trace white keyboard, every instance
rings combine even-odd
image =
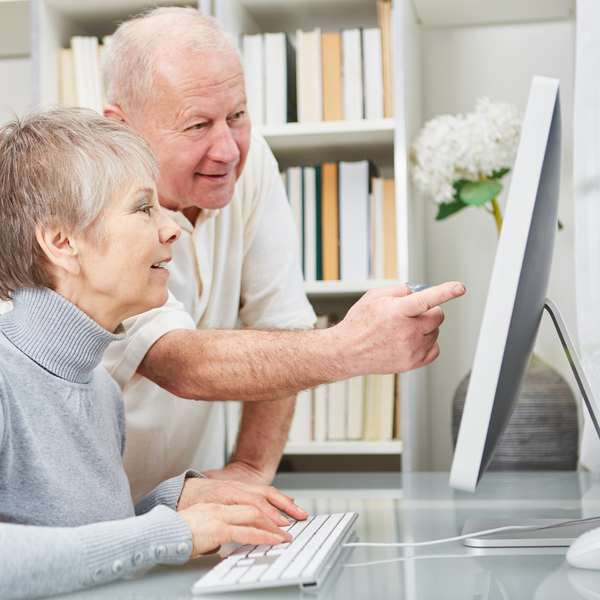
[[[291,542],[273,546],[259,546],[245,545],[238,548],[196,582],[192,588],[193,593],[200,594],[296,585],[314,588],[319,587],[329,571],[328,567],[334,562],[346,542],[353,532],[353,526],[358,516],[357,512],[309,517],[304,521],[298,521],[282,529],[289,532],[294,538]]]

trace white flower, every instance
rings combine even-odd
[[[439,203],[452,201],[454,194],[453,183],[460,179],[478,180],[482,176],[490,176],[494,171],[512,167],[515,159],[521,127],[521,119],[516,107],[508,103],[494,100],[487,97],[477,99],[475,112],[457,116],[441,115],[427,122],[413,143],[411,149],[412,174],[413,180],[422,193]]]

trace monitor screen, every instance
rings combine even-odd
[[[502,228],[493,269],[450,475],[450,485],[458,490],[473,491],[489,464],[509,422],[518,397],[534,346],[543,312],[548,288],[557,222],[560,177],[561,129],[558,80],[534,76],[527,105]]]

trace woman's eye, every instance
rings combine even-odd
[[[143,212],[149,216],[150,216],[151,213],[154,207],[151,205],[143,205],[145,206],[141,206],[138,210],[141,212]]]

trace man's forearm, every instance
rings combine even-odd
[[[138,373],[179,397],[209,401],[234,399],[244,401],[281,400],[294,396],[297,392],[326,382],[346,378],[339,362],[334,359],[335,353],[334,345],[321,338],[323,331],[268,331],[235,329],[237,330],[198,330],[194,331],[178,330],[167,333],[154,344],[138,368]]]
[[[208,471],[204,474],[209,478],[230,479],[247,483],[267,485],[271,483],[276,473],[287,439],[295,408],[295,396],[282,400],[244,403],[241,422],[235,450],[230,462],[225,468],[218,471]]]
[[[151,347],[138,369],[138,373],[179,397],[202,400],[280,400],[317,385],[365,374],[399,373],[429,364],[440,353],[436,342],[439,326],[443,320],[443,313],[437,305],[465,293],[462,284],[449,283],[413,294],[402,284],[371,291],[352,307],[345,319],[337,325],[325,330],[295,331],[223,330],[178,330],[167,333]]]

